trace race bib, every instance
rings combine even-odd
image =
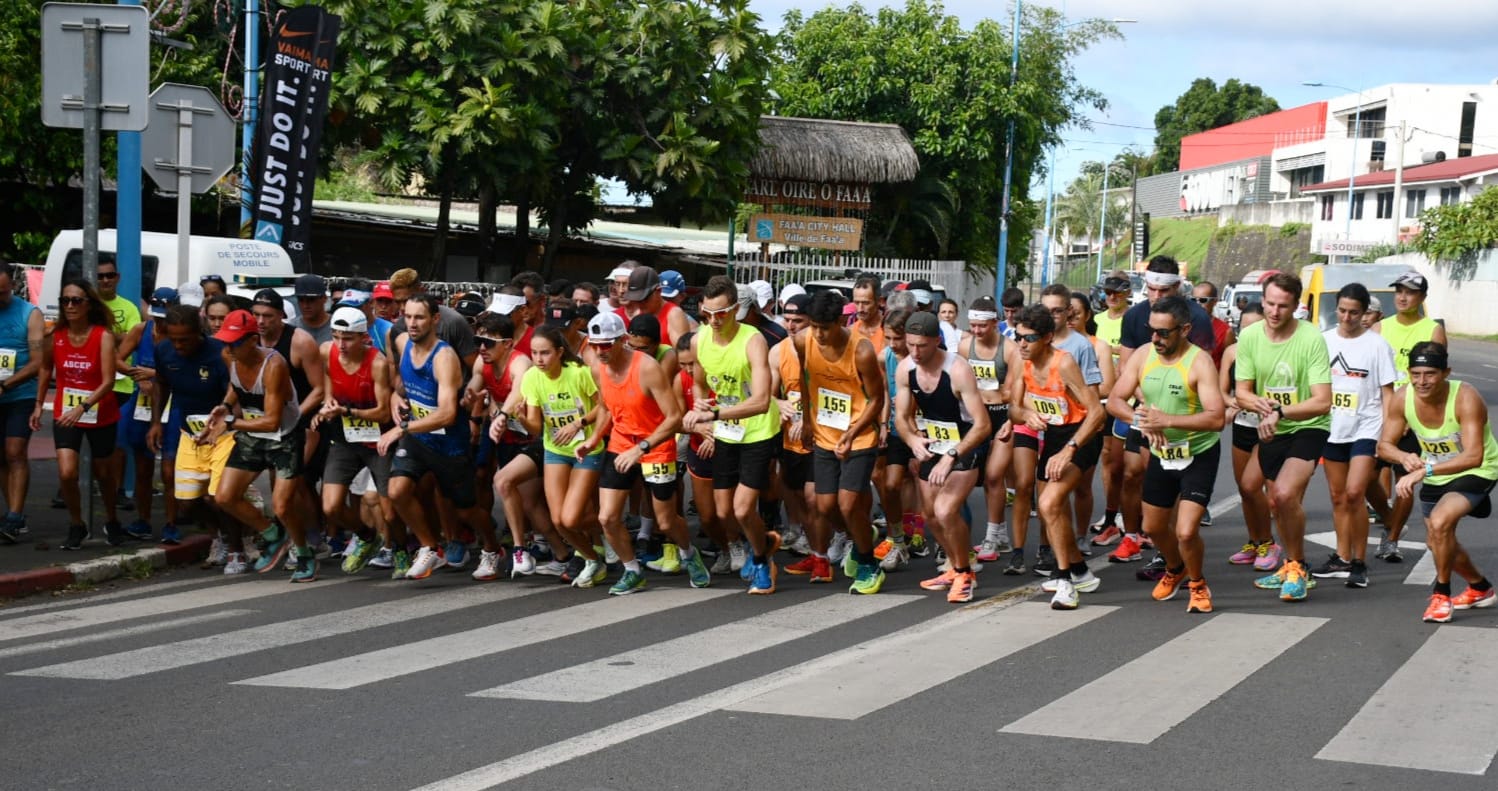
[[[851,395],[822,388],[818,388],[817,415],[817,420],[820,425],[839,430],[845,431],[851,426]]]
[[[714,438],[720,440],[731,442],[743,442],[747,432],[746,427],[737,420],[727,420],[719,419],[714,422]],[[720,394],[717,398],[717,403],[720,408],[733,407],[741,401],[739,397]]]
[[[64,411],[87,405],[92,391],[73,388],[63,388]],[[98,420],[98,404],[89,406],[78,421],[78,425],[96,425]]]
[[[1355,391],[1334,391],[1332,395],[1332,411],[1348,413],[1354,413],[1358,410],[1359,394]]]
[[[649,484],[665,484],[674,482],[676,478],[676,466],[674,462],[659,463],[653,462],[642,464],[643,479]]]
[[[209,418],[209,414],[197,414],[185,416],[185,428],[190,435],[196,436],[201,434],[206,429]]]
[[[1463,449],[1460,432],[1429,439],[1422,437],[1417,437],[1422,457],[1435,463],[1440,463],[1457,457]]]
[[[4,348],[0,348],[0,382],[10,378],[16,373],[18,352],[14,349]]]
[[[151,421],[153,408],[152,391],[143,386],[138,391],[137,400],[133,415],[134,420],[148,423]]]
[[[1283,407],[1291,406],[1298,402],[1298,389],[1293,386],[1289,387],[1270,387],[1265,389],[1265,397]]]
[[[344,415],[342,419],[342,425],[345,441],[352,443],[372,443],[378,441],[381,433],[379,426],[375,421],[359,418],[352,415]]]
[[[928,420],[924,422],[923,432],[930,441],[927,446],[928,450],[934,454],[944,454],[956,448],[961,439],[960,427],[954,422]]]
[[[1185,441],[1169,442],[1151,449],[1159,460],[1162,468],[1167,470],[1176,471],[1187,468],[1193,461],[1189,442]]]
[[[1000,383],[997,377],[996,364],[992,361],[973,360],[968,360],[976,377],[978,389],[986,391],[996,391],[1000,389]]]
[[[413,399],[409,401],[412,421],[422,419],[436,412],[436,406],[423,403]],[[431,435],[445,435],[446,431],[444,427],[424,433]]]
[[[1069,414],[1069,406],[1065,399],[1042,396],[1030,393],[1029,397],[1033,409],[1038,412],[1043,421],[1051,425],[1060,425],[1064,423]]]
[[[280,440],[284,434],[278,429],[274,431],[246,432],[248,436],[266,439],[274,441]],[[258,420],[266,415],[263,411],[248,407],[241,406],[242,415],[245,420]]]

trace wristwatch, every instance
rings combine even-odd
[[[1066,446],[1075,450],[1079,448],[1079,444],[1074,438],[1067,440]]]
[[[232,428],[237,418],[235,414],[228,414],[224,419],[224,424],[226,428]]]
[[[1280,418],[1284,418],[1283,406],[1277,402],[1274,407],[1274,410]]]
[[[945,450],[945,455],[955,459],[959,456],[957,449],[954,447]]]
[[[1435,462],[1428,459],[1425,463],[1424,470],[1425,474],[1424,477],[1428,478],[1434,475]]]
[[[646,439],[641,439],[637,446],[642,452],[648,452],[651,447],[651,443]]]

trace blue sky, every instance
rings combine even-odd
[[[1074,177],[1081,161],[1108,158],[1129,144],[1148,150],[1153,142],[1153,117],[1159,108],[1173,102],[1198,77],[1210,77],[1220,84],[1233,77],[1257,85],[1287,108],[1387,83],[1488,83],[1498,77],[1498,6],[1493,0],[1423,0],[1417,3],[1382,3],[1365,0],[1256,0],[1246,3],[1217,0],[1056,0],[1041,3],[1064,11],[1070,20],[1130,18],[1138,22],[1119,26],[1125,40],[1104,42],[1076,61],[1076,75],[1085,84],[1101,91],[1111,104],[1106,112],[1092,114],[1093,128],[1066,130],[1067,150],[1057,152],[1056,183],[1058,191]],[[1012,19],[1012,4],[973,0],[947,0],[944,8],[970,26],[982,18]],[[751,7],[763,17],[766,28],[776,30],[786,9],[798,8],[808,15],[823,7],[849,5],[815,0],[751,0]],[[904,6],[904,0],[872,0],[862,4],[871,9],[887,5]],[[1352,90],[1303,87],[1307,80],[1342,85]]]

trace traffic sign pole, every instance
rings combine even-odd
[[[177,204],[177,243],[179,268],[189,260],[189,245],[191,232],[190,217],[192,186],[192,168],[188,165],[191,161],[193,126],[193,108],[189,105],[181,105],[178,111],[178,144],[177,185],[178,189]]]
[[[99,216],[100,212],[101,129],[102,79],[102,54],[101,49],[102,27],[98,18],[85,18],[81,24],[84,46],[84,97],[83,106],[84,128],[84,157],[83,180],[84,211],[83,236],[83,267],[82,276],[86,282],[95,283],[97,277]]]

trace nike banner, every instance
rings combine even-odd
[[[310,231],[320,135],[328,105],[331,76],[341,19],[316,6],[300,6],[282,14],[273,32],[265,64],[252,182],[247,188],[252,210],[249,230],[255,239],[280,244],[289,254],[297,272],[310,271]]]

